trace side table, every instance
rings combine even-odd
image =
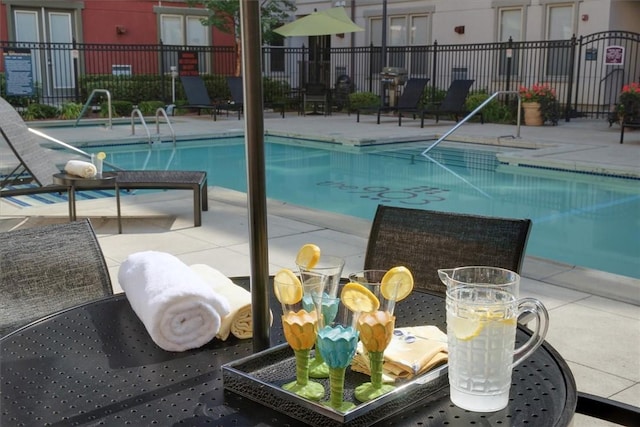
[[[53,183],[67,186],[69,209],[69,217],[70,221],[76,221],[76,205],[75,192],[79,190],[107,188],[115,188],[117,172],[104,172],[101,178],[85,178],[64,173],[57,173],[53,175]]]

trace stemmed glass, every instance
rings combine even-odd
[[[303,303],[303,285],[291,270],[283,269],[274,276],[274,291],[282,306],[282,322],[285,338],[294,351],[296,362],[296,380],[283,385],[283,389],[290,391],[302,397],[312,400],[320,400],[324,395],[325,391],[322,384],[309,380],[309,369],[310,351],[317,339],[318,315],[315,305],[305,307]]]
[[[393,337],[395,322],[394,312],[397,292],[392,292],[393,299],[385,297],[381,291],[381,282],[388,270],[365,270],[349,275],[350,281],[358,283],[364,286],[373,293],[380,303],[377,310],[361,314],[358,318],[357,326],[362,344],[370,362],[370,381],[356,387],[354,395],[359,401],[364,402],[371,400],[393,390],[394,386],[390,384],[384,384],[382,380],[384,352]]]
[[[332,296],[324,292],[322,300],[323,307],[329,308],[336,314],[330,319],[320,315],[316,349],[329,368],[330,390],[330,400],[322,403],[344,413],[355,407],[355,403],[344,400],[344,390],[345,372],[356,351],[358,340],[358,333],[355,327],[356,313],[351,310],[341,301],[340,297]]]
[[[322,255],[316,263],[311,267],[301,264],[297,264],[304,290],[303,305],[307,311],[311,311],[315,307],[320,318],[321,324],[331,324],[336,315],[338,305],[331,301],[337,298],[338,287],[345,262],[343,258],[329,255]],[[310,360],[309,371],[309,376],[313,378],[329,378],[329,367],[325,362],[320,352],[316,351],[314,355]]]

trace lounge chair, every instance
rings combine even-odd
[[[216,111],[217,105],[211,101],[205,84],[202,78],[198,76],[181,76],[180,78],[188,103],[185,105],[180,105],[179,108],[188,108],[197,109],[200,116],[201,110],[204,109],[210,110],[211,114],[214,115]]]
[[[114,294],[109,272],[101,249],[89,220],[85,219],[81,221],[15,230],[0,233],[0,268],[2,275],[0,286],[3,300],[0,306],[0,337],[46,315],[83,303]]]
[[[17,167],[0,183],[0,197],[6,197],[57,192],[61,193],[70,191],[70,187],[66,185],[54,185],[54,175],[62,172],[56,165],[55,153],[41,146],[36,136],[30,131],[21,117],[11,105],[0,97],[0,134],[15,155],[19,163]],[[128,171],[118,170],[115,180],[106,180],[104,185],[97,187],[91,184],[91,188],[126,190],[137,189],[184,189],[193,191],[194,203],[194,226],[201,226],[201,210],[208,211],[207,176],[206,171],[166,171],[162,170]],[[120,203],[118,196],[118,220],[121,232]],[[69,209],[70,219],[74,218],[75,208],[70,205]],[[14,186],[30,182],[36,186],[30,187]],[[82,190],[82,185],[78,182],[77,188]]]
[[[634,121],[631,117],[627,116],[623,116],[621,123],[620,144],[623,144],[624,140],[625,127],[626,128],[631,128],[640,129],[640,119],[635,119]]]
[[[400,127],[401,125],[402,112],[413,112],[420,111],[420,105],[424,90],[429,80],[430,79],[409,79],[405,85],[402,93],[398,100],[397,105],[393,106],[381,106],[374,109],[368,108],[361,111],[377,111],[377,124],[380,124],[380,117],[382,112],[396,112],[398,116],[398,123]],[[361,110],[356,110],[358,123],[360,120],[360,114]]]
[[[465,105],[466,99],[469,93],[470,88],[475,80],[454,80],[448,89],[444,98],[441,102],[426,106],[420,110],[416,111],[421,118],[421,128],[424,127],[424,119],[425,115],[435,115],[436,123],[438,123],[440,116],[449,114],[455,117],[457,123],[459,120],[460,116],[464,116],[469,113]],[[479,112],[481,123],[483,123],[483,117],[481,112]]]
[[[214,111],[214,120],[217,120],[217,113],[221,110],[226,110],[227,114],[231,111],[237,111],[238,119],[240,119],[244,108],[244,99],[243,82],[242,77],[234,76],[228,76],[226,79],[231,96],[230,100],[218,104],[216,109]],[[285,118],[285,103],[275,103],[275,102],[265,106],[267,106],[280,109],[281,116]]]

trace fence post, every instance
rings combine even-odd
[[[431,88],[431,98],[430,100],[432,103],[435,102],[436,86],[437,60],[437,48],[438,44],[436,39],[433,45],[432,75],[431,80],[432,81]]]
[[[511,91],[511,76],[512,68],[513,46],[513,40],[511,35],[506,43],[507,47],[505,52],[506,60],[506,74],[505,87],[505,91]],[[505,104],[509,105],[510,96],[506,93]]]
[[[576,95],[575,104],[577,107],[577,102],[579,79],[574,74],[576,63],[576,54],[577,40],[575,34],[571,37],[571,59],[569,75],[569,81],[567,87],[567,93],[565,111],[565,122],[569,122],[572,110],[571,107],[571,100],[573,84],[576,83]],[[580,72],[579,65],[581,61],[582,50],[579,48],[578,53],[580,61],[578,61],[578,69],[577,74],[579,75]],[[582,43],[582,35],[580,38],[580,43]]]
[[[79,77],[78,62],[78,55],[73,54],[77,48],[77,43],[75,38],[72,39],[72,53],[73,69],[75,85],[74,90],[75,103],[82,103],[80,97]]]
[[[162,98],[166,105],[167,104],[171,103],[167,101],[166,89],[165,86],[165,56],[166,52],[164,48],[164,44],[160,38],[159,44],[160,54],[160,82],[161,86]]]

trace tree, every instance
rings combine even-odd
[[[236,76],[241,75],[241,47],[240,24],[240,0],[187,0],[187,4],[192,7],[196,5],[201,5],[208,9],[211,13],[208,17],[202,20],[203,24],[212,26],[226,33],[234,35],[237,55],[236,58]],[[280,36],[272,31],[287,21],[291,13],[296,10],[295,0],[261,0],[261,13],[262,39],[264,43],[270,43]]]

